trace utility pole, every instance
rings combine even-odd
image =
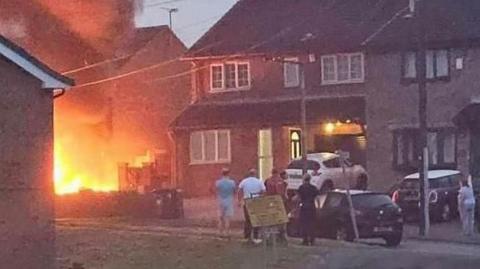
[[[418,109],[419,125],[419,148],[421,149],[421,153],[419,165],[420,197],[420,217],[419,236],[428,236],[429,224],[428,173],[428,158],[427,137],[428,133],[427,126],[427,99],[426,60],[426,39],[425,16],[426,0],[412,0],[414,8],[416,33],[417,48],[416,59],[416,71],[418,86],[419,105]]]
[[[349,207],[350,221],[351,219],[352,226],[354,233],[354,239],[357,240],[359,239],[359,232],[357,223],[356,218],[355,211],[350,190],[350,186],[351,182],[350,177],[347,177],[346,172],[346,157],[347,153],[345,151],[339,150],[335,152],[335,153],[339,155],[340,163],[341,161],[342,172],[343,178],[346,184],[346,189],[347,199]]]
[[[302,164],[303,162],[302,171],[302,175],[306,175],[308,171],[307,160],[307,120],[306,96],[305,73],[305,67],[303,63],[299,63],[300,82],[301,92],[300,112],[301,114],[301,142]]]
[[[160,9],[166,10],[169,14],[169,28],[173,30],[172,25],[173,27],[172,14],[173,13],[175,13],[179,11],[179,9],[177,8],[163,8],[163,7]]]

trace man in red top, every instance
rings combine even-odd
[[[269,195],[280,195],[285,202],[286,199],[286,192],[287,184],[280,175],[277,169],[272,169],[272,174],[265,182],[266,190],[266,194]]]
[[[286,192],[287,186],[287,184],[276,169],[272,169],[272,175],[268,178],[266,179],[265,183],[266,191],[266,195],[280,195],[284,201],[284,205],[286,204],[287,198]],[[279,233],[278,235],[279,241],[285,243],[287,242],[286,233],[286,229],[285,225],[280,225],[278,229],[279,229]]]

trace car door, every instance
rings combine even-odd
[[[336,229],[337,225],[337,221],[341,213],[341,207],[344,196],[343,194],[335,192],[329,192],[326,197],[322,207],[318,209],[317,213],[318,233],[320,237],[326,237],[330,238],[335,236]]]

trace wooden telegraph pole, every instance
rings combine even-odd
[[[308,171],[307,162],[307,141],[306,143],[307,137],[307,119],[306,96],[305,73],[305,67],[303,63],[299,63],[300,82],[301,92],[301,101],[300,105],[301,117],[301,142],[302,164],[303,162],[302,171],[302,175],[306,175]]]
[[[425,16],[426,0],[411,0],[411,5],[414,9],[417,47],[416,60],[416,72],[418,85],[419,103],[418,111],[419,123],[419,148],[421,149],[421,153],[419,166],[420,196],[420,217],[419,232],[420,236],[428,236],[429,224],[428,173],[428,159],[427,136],[428,132],[427,127],[427,94],[426,65],[426,39]]]

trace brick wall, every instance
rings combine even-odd
[[[300,88],[284,88],[284,81],[283,64],[278,62],[266,61],[264,57],[251,57],[249,58],[232,58],[227,61],[248,61],[250,64],[250,70],[252,91],[268,91],[270,95],[277,95],[294,91]],[[321,85],[321,67],[320,56],[317,56],[317,61],[309,64],[306,55],[302,55],[298,58],[305,63],[305,82],[308,93],[312,95],[319,95],[329,97],[363,95],[365,90],[363,83],[330,85]],[[195,66],[200,70],[193,74],[195,83],[194,86],[195,98],[200,99],[210,94],[210,64],[217,63],[222,63],[222,61],[202,60],[204,61],[195,61]],[[225,93],[213,93],[217,95],[232,93],[230,91]]]
[[[0,268],[45,269],[53,268],[55,254],[54,250],[53,197],[53,103],[51,91],[41,90],[41,83],[14,65],[0,57],[0,92],[2,97],[0,101],[0,157],[0,246]]]
[[[110,92],[112,115],[112,150],[119,161],[130,162],[135,156],[143,155],[148,151],[162,150],[170,152],[173,146],[168,135],[168,126],[179,113],[189,104],[191,88],[189,76],[181,76],[169,79],[161,79],[189,71],[190,63],[178,60],[172,61],[182,55],[185,50],[184,45],[168,31],[163,31],[143,48],[124,66],[120,73],[124,73],[160,63],[169,63],[147,71],[116,81],[116,87]]]
[[[228,164],[201,164],[191,165],[189,146],[190,132],[187,131],[177,132],[176,136],[177,162],[177,175],[178,185],[185,190],[187,196],[205,196],[213,194],[211,189],[213,182],[219,178],[222,167],[229,167],[231,171],[231,177],[239,182],[245,177],[249,169],[254,168],[258,169],[258,132],[261,127],[236,127],[230,129],[231,137],[231,162]],[[274,161],[274,167],[281,169],[285,168],[289,161],[288,136],[288,128],[284,127],[274,126],[272,129],[272,137]]]
[[[405,172],[395,171],[392,166],[393,150],[393,139],[392,130],[397,128],[418,126],[418,90],[415,84],[407,85],[401,83],[401,54],[397,53],[390,54],[368,55],[367,70],[367,120],[368,124],[367,133],[368,144],[367,149],[367,165],[370,178],[371,186],[377,189],[384,190],[393,184],[396,180],[405,176]],[[450,81],[446,82],[439,81],[428,84],[428,127],[454,127],[452,119],[461,109],[470,103],[472,99],[480,97],[478,74],[480,67],[480,50],[476,49],[465,50],[461,49],[451,50],[450,65]],[[468,168],[468,134],[463,133],[458,136],[457,154],[458,162],[458,168],[465,172]],[[455,61],[457,57],[464,57],[464,70],[455,70]]]

